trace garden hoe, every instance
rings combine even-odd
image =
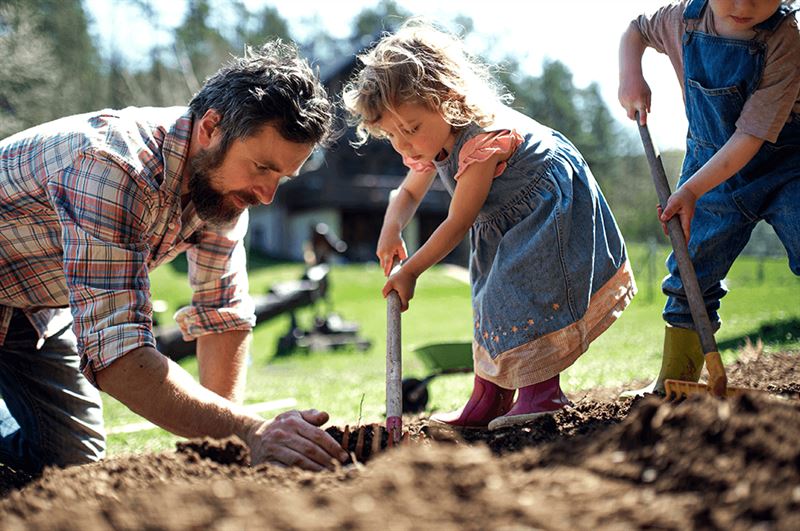
[[[401,302],[397,291],[391,291],[387,298],[387,341],[386,364],[386,428],[388,435],[388,445],[392,446],[401,442],[402,432],[402,374],[401,351]]]
[[[672,400],[686,397],[692,394],[709,393],[718,397],[728,397],[737,395],[752,390],[727,386],[727,378],[714,336],[713,330],[705,306],[693,264],[690,258],[686,240],[677,214],[667,222],[667,229],[679,270],[695,327],[700,339],[709,376],[708,385],[698,383],[667,379],[664,383],[667,398]],[[642,140],[661,208],[665,207],[671,194],[670,188],[660,156],[656,151],[647,126],[639,124],[639,115],[637,111],[636,118]]]

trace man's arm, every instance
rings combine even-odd
[[[142,346],[115,360],[112,364],[96,373],[96,380],[100,388],[148,420],[175,434],[187,437],[204,437],[221,438],[236,435],[250,447],[252,464],[269,462],[315,470],[331,467],[333,459],[346,460],[346,454],[328,434],[316,427],[327,421],[327,414],[313,410],[287,412],[268,422],[244,411],[242,407],[222,397],[199,384],[183,369],[152,347]]]
[[[248,331],[234,330],[227,332],[203,335],[197,339],[197,353],[200,384],[230,401],[240,404],[243,400],[246,380],[246,359],[252,336]]]

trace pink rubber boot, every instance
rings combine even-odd
[[[561,389],[559,383],[560,375],[556,375],[548,380],[518,389],[519,393],[516,401],[507,413],[492,420],[488,425],[489,431],[509,426],[526,423],[540,416],[550,414],[561,409],[570,404],[568,399]]]
[[[485,429],[490,421],[505,413],[510,409],[514,394],[514,390],[504,389],[489,381],[475,375],[472,395],[464,407],[457,411],[432,415],[429,422],[429,427],[436,429],[444,428],[452,430],[471,429]]]

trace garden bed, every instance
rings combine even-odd
[[[763,523],[763,529],[800,529],[800,408],[797,352],[752,357],[727,368],[732,383],[769,391],[721,402],[700,396],[672,404],[653,397],[634,400],[614,400],[615,389],[573,394],[574,407],[528,425],[445,440],[430,439],[425,418],[405,420],[413,439],[402,447],[379,452],[369,460],[328,472],[314,473],[268,466],[248,467],[246,449],[237,441],[189,441],[178,445],[177,451],[112,458],[97,464],[61,470],[54,469],[21,487],[13,485],[20,479],[0,474],[0,529],[408,529],[417,528],[448,529],[701,528],[750,529]]]

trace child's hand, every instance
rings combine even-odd
[[[413,298],[417,277],[401,267],[398,271],[390,276],[383,288],[382,293],[385,299],[392,290],[398,293],[401,303],[401,312],[407,311],[409,305],[409,301]]]
[[[668,234],[667,229],[666,222],[677,214],[679,218],[684,235],[687,243],[689,241],[691,220],[694,214],[697,197],[686,186],[678,188],[670,197],[666,206],[663,210],[659,207],[659,217],[665,234]]]
[[[626,76],[621,76],[618,94],[618,98],[620,103],[627,113],[628,118],[635,121],[637,110],[639,114],[639,124],[644,126],[647,122],[647,115],[650,111],[651,99],[651,91],[648,84],[642,75],[638,74],[631,74]]]
[[[387,277],[390,275],[395,259],[402,261],[408,258],[406,246],[399,231],[388,231],[385,224],[380,236],[377,247],[376,254],[379,259],[380,265]]]

